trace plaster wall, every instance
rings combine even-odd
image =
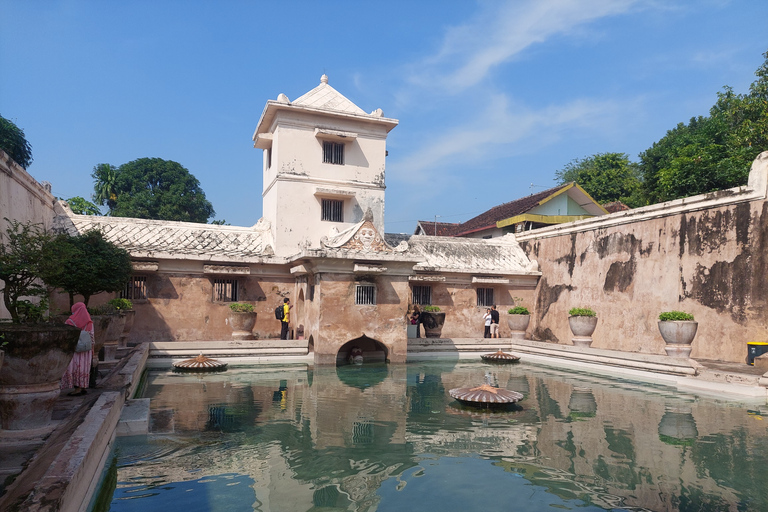
[[[766,185],[768,173],[768,156],[767,152],[761,154],[752,166],[748,186],[707,194],[587,220],[530,231],[518,235],[518,240],[529,257],[538,261],[543,273],[537,288],[531,329],[534,339],[570,344],[571,335],[566,314],[571,307],[592,307],[599,316],[592,347],[664,355],[664,343],[658,332],[657,319],[661,311],[682,310],[693,314],[699,323],[691,357],[741,362],[746,358],[746,342],[768,340],[768,212]]]
[[[0,232],[4,238],[8,225],[5,218],[22,222],[41,223],[47,230],[51,227],[54,215],[53,207],[56,200],[51,193],[50,185],[43,185],[38,182],[4,152],[0,149]],[[10,318],[10,315],[0,301],[0,318]]]
[[[308,243],[310,247],[319,247],[320,238],[327,235],[332,225],[340,232],[361,220],[367,208],[372,208],[374,226],[383,233],[384,205],[384,181],[387,128],[378,124],[352,118],[281,110],[276,115],[271,129],[273,136],[271,166],[264,168],[263,192],[264,204],[263,216],[271,222],[276,243],[275,251],[279,254],[291,254],[299,246]],[[323,141],[329,140],[322,135],[316,136],[315,129],[354,133],[356,137],[331,139],[344,144],[344,165],[323,163]],[[321,198],[339,199],[344,201],[343,223],[321,221]]]

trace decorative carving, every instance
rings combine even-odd
[[[387,245],[381,236],[376,230],[371,221],[366,220],[358,230],[356,234],[345,244],[341,247],[344,249],[371,252],[393,252],[391,247]]]
[[[250,267],[244,266],[237,266],[215,265],[204,265],[203,270],[205,274],[236,274],[245,275],[250,274]]]
[[[132,261],[131,264],[134,272],[156,272],[159,267],[159,263],[155,261],[150,262],[144,261]]]

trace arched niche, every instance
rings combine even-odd
[[[336,361],[337,364],[347,364],[350,352],[353,347],[359,347],[363,352],[363,356],[364,362],[388,362],[389,358],[389,350],[384,344],[376,340],[365,335],[360,336],[360,337],[350,340],[342,345],[337,352]]]

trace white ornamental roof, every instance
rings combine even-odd
[[[279,262],[273,255],[273,243],[268,223],[262,219],[252,227],[221,226],[208,224],[113,217],[79,215],[72,213],[65,203],[59,203],[58,214],[54,222],[56,230],[65,231],[73,235],[96,229],[100,230],[106,239],[125,249],[135,258],[161,258],[232,262],[263,262],[266,258],[272,262]]]
[[[312,108],[357,114],[362,115],[368,114],[328,84],[328,77],[324,74],[321,78],[321,83],[316,87],[295,100],[292,105],[304,106]]]

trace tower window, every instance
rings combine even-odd
[[[132,276],[129,280],[124,289],[120,293],[120,298],[132,300],[142,300],[147,299],[147,289],[146,276]]]
[[[376,292],[375,286],[371,285],[365,285],[361,284],[356,286],[355,303],[357,305],[376,305]]]
[[[477,305],[480,306],[491,307],[494,303],[494,292],[493,288],[477,288]]]
[[[431,286],[415,285],[412,291],[412,303],[420,305],[431,305]]]
[[[323,163],[328,163],[342,165],[344,164],[344,144],[334,142],[324,141],[323,144]]]
[[[322,210],[321,219],[322,221],[343,222],[343,200],[326,199],[322,199]]]
[[[214,279],[213,296],[213,300],[217,302],[236,302],[238,299],[238,281],[233,279]]]

